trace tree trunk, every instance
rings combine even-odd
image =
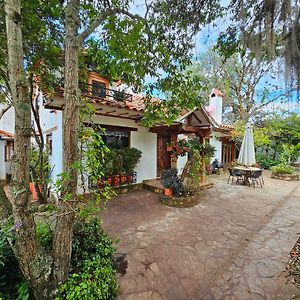
[[[70,265],[74,218],[74,213],[70,204],[68,203],[68,199],[76,200],[77,188],[77,171],[74,165],[78,158],[78,136],[77,132],[79,121],[79,105],[80,97],[78,81],[79,66],[78,63],[78,52],[79,48],[78,35],[78,31],[80,23],[79,12],[79,0],[70,0],[65,9],[65,30],[66,34],[65,43],[65,71],[64,94],[65,105],[64,114],[64,141],[63,145],[64,153],[64,172],[68,178],[64,181],[64,185],[61,197],[61,213],[58,217],[56,227],[54,239],[54,280],[57,285],[66,279],[68,275]]]
[[[31,129],[31,121],[30,98],[28,85],[23,66],[23,52],[20,7],[20,0],[5,0],[7,43],[8,59],[9,81],[12,99],[15,112],[15,134],[14,157],[11,188],[11,196],[9,199],[12,205],[12,211],[15,223],[19,225],[19,229],[15,230],[15,237],[13,249],[22,271],[37,299],[45,299],[45,293],[49,263],[51,260],[39,251],[35,230],[35,225],[33,215],[28,208],[30,204],[29,195],[29,161]]]

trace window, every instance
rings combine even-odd
[[[5,147],[5,161],[9,161],[13,159],[12,158],[14,153],[14,142],[12,141],[7,141]]]
[[[104,98],[106,94],[106,85],[107,84],[96,81],[93,80],[92,83],[92,95],[95,96],[102,98]]]
[[[49,150],[49,153],[51,156],[52,152],[52,133],[50,133],[46,135],[46,144]]]
[[[106,130],[105,134],[103,133],[101,133],[102,137],[103,140],[108,147],[117,149],[124,148],[129,146],[129,140],[130,132],[128,131],[108,130]]]

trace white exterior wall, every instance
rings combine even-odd
[[[131,144],[130,146],[138,149],[142,151],[142,156],[140,162],[137,166],[135,171],[137,172],[137,183],[142,182],[143,180],[156,178],[157,170],[157,134],[155,133],[146,132],[132,131],[131,134]]]
[[[5,170],[6,174],[12,174],[11,165],[11,161],[7,161],[6,163],[5,161]]]
[[[6,142],[4,140],[0,140],[0,180],[5,180],[6,178],[6,167],[4,154],[5,144]]]
[[[52,154],[50,157],[50,162],[53,168],[51,176],[52,181],[56,183],[57,175],[63,173],[63,137],[62,122],[63,112],[56,110],[45,109],[43,105],[43,100],[42,95],[39,99],[40,108],[40,112],[41,126],[44,134],[45,144],[46,142],[46,133],[52,133]]]
[[[186,154],[183,156],[178,156],[177,163],[176,162],[176,167],[178,171],[178,175],[182,175],[181,174],[186,164],[188,159],[188,155]],[[187,141],[187,136],[183,134],[181,134],[177,136],[178,140],[182,139],[186,139]]]
[[[218,138],[222,135],[218,132],[214,132],[213,131],[212,136],[210,139],[210,145],[214,147],[215,147],[216,151],[215,152],[214,157],[211,158],[211,162],[212,161],[216,158],[222,161],[222,143]]]
[[[210,109],[209,113],[214,119],[217,123],[221,124],[222,122],[222,97],[218,96],[213,96],[215,97],[210,97],[209,103]]]
[[[14,134],[15,128],[15,116],[14,109],[12,106],[3,116],[0,120],[0,129],[8,132]],[[0,110],[7,106],[4,104],[0,104]]]
[[[182,175],[181,174],[186,164],[188,159],[186,158],[188,157],[186,153],[183,157],[181,156],[179,156],[177,160],[177,164],[176,167],[178,171],[178,175]]]

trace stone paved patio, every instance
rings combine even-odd
[[[107,211],[103,215],[104,227],[111,235],[120,237],[118,252],[126,254],[128,262],[127,274],[119,276],[120,292],[119,299],[259,299],[290,299],[295,294],[299,295],[300,291],[286,283],[285,265],[288,260],[289,253],[300,234],[300,182],[284,182],[270,178],[270,174],[265,174],[265,186],[261,189],[242,186],[231,186],[226,183],[227,175],[214,176],[215,188],[201,192],[201,203],[192,208],[181,209],[162,206],[158,201],[158,195],[144,190],[118,196],[109,203]]]

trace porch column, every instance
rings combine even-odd
[[[203,184],[205,183],[206,179],[206,171],[205,158],[205,154],[204,156],[202,152],[201,157],[202,173],[200,180],[200,183]],[[205,137],[201,135],[197,135],[199,138],[200,143],[204,145]]]
[[[173,155],[171,157],[171,168],[176,168],[177,166],[177,156]],[[177,138],[177,134],[171,134],[171,144],[176,144]]]

